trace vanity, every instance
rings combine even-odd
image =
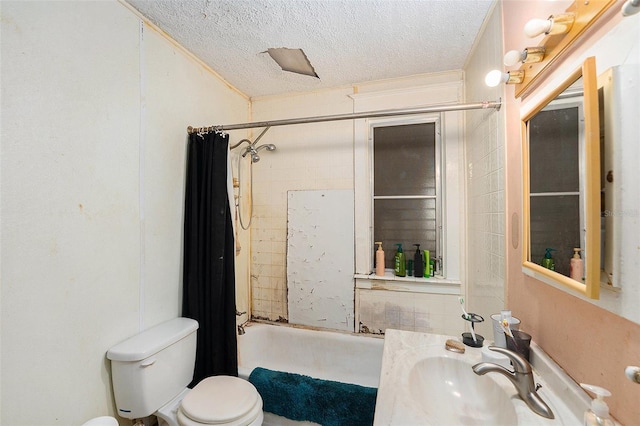
[[[386,329],[382,365],[374,421],[374,426],[397,425],[409,426],[448,425],[571,425],[582,424],[582,416],[589,406],[589,399],[581,388],[533,342],[531,346],[531,362],[535,383],[542,385],[537,392],[553,411],[554,419],[547,419],[534,413],[518,395],[515,386],[504,376],[490,373],[480,376],[473,373],[472,366],[482,361],[482,348],[465,347],[465,352],[461,354],[446,350],[445,343],[451,336]]]

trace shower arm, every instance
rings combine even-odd
[[[252,142],[248,139],[243,139],[241,140],[236,144],[230,147],[230,149],[234,149],[240,146],[242,143],[246,142],[250,145],[245,150],[245,151],[242,156],[244,157],[248,153],[255,150],[255,146],[265,133],[269,130],[271,126],[268,126],[264,128],[264,129],[254,141]]]

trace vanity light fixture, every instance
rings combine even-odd
[[[640,0],[628,0],[623,4],[622,9],[622,15],[625,16],[630,16],[636,14],[640,12]]]
[[[523,82],[525,74],[525,72],[521,70],[516,70],[505,72],[498,70],[493,70],[486,74],[485,80],[485,84],[490,87],[497,87],[500,83],[513,84],[519,84]]]
[[[545,51],[546,51],[545,47],[527,47],[523,51],[513,50],[507,52],[504,57],[504,65],[509,66],[513,66],[519,63],[529,63],[540,62],[544,59]]]
[[[574,14],[568,13],[563,14],[552,15],[547,19],[533,19],[527,22],[524,28],[524,34],[528,37],[533,38],[543,34],[550,35],[565,34],[569,32],[571,29],[575,20]]]

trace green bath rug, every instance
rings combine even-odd
[[[373,425],[377,388],[373,388],[327,380],[323,380],[297,374],[270,370],[258,367],[250,373],[249,380],[257,389],[263,401],[263,410],[295,421],[310,421],[326,426],[358,426]]]

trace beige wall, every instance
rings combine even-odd
[[[257,317],[275,320],[288,317],[287,308],[286,259],[287,237],[287,190],[339,189],[353,189],[353,124],[351,120],[334,122],[274,127],[265,134],[259,143],[274,143],[278,149],[272,152],[260,151],[261,161],[253,165],[253,192],[254,214],[251,232],[251,283],[253,303],[252,314]],[[340,114],[352,112],[351,88],[339,88],[331,90],[282,96],[265,97],[252,100],[253,121],[263,121],[277,119]],[[248,159],[244,164],[248,167]],[[254,135],[259,134],[256,129]]]
[[[272,320],[288,319],[286,261],[287,235],[287,192],[293,190],[336,189],[355,189],[360,159],[354,157],[354,144],[363,138],[366,146],[367,120],[348,120],[322,123],[274,127],[261,139],[260,143],[274,143],[278,149],[273,152],[261,151],[261,161],[253,165],[253,189],[254,212],[251,234],[251,263],[252,313],[255,317]],[[363,111],[409,108],[462,101],[461,71],[447,73],[414,76],[407,78],[364,83],[354,87],[345,87],[315,92],[290,94],[252,99],[253,121],[341,114]],[[356,318],[372,329],[383,330],[387,327],[459,335],[464,328],[457,297],[460,293],[461,279],[456,275],[457,286],[453,292],[433,294],[375,290],[356,293]],[[464,171],[456,159],[462,149],[462,113],[448,113],[446,117],[448,153],[447,177],[453,193],[459,194],[448,214],[455,232],[450,243],[452,253],[449,263],[458,267],[451,274],[464,274],[464,229],[457,225],[464,223]],[[369,196],[361,196],[356,188],[356,234],[362,240],[368,231]],[[360,256],[357,247],[355,273],[367,274],[372,266],[358,258],[371,258],[373,244],[363,243]],[[354,241],[330,241],[329,244],[354,244]]]
[[[130,9],[115,1],[87,2],[2,2],[1,40],[2,56],[1,179],[2,186],[1,261],[1,425],[78,425],[92,417],[115,414],[106,351],[116,343],[156,323],[178,316],[181,309],[182,222],[186,129],[188,125],[209,125],[215,122],[244,122],[249,118],[249,101],[172,43],[141,21]]]
[[[521,237],[520,222],[522,215],[520,124],[520,110],[530,109],[535,101],[577,67],[586,56],[596,55],[598,74],[611,66],[626,62],[638,63],[639,57],[627,57],[628,52],[621,47],[629,40],[639,41],[640,15],[622,19],[618,11],[621,1],[569,54],[563,61],[555,65],[552,73],[543,81],[532,95],[523,100],[515,99],[512,85],[506,87],[506,201],[507,231],[506,244],[508,296],[507,303],[522,320],[523,327],[543,349],[577,381],[603,386],[614,394],[608,399],[612,414],[623,424],[636,424],[640,414],[640,387],[625,379],[624,368],[628,365],[637,365],[640,361],[640,326],[567,292],[562,291],[524,275],[521,268]],[[564,5],[553,2],[533,1],[503,1],[504,51],[534,45],[536,40],[523,39],[522,30],[525,23],[533,17],[545,17],[564,9]]]

